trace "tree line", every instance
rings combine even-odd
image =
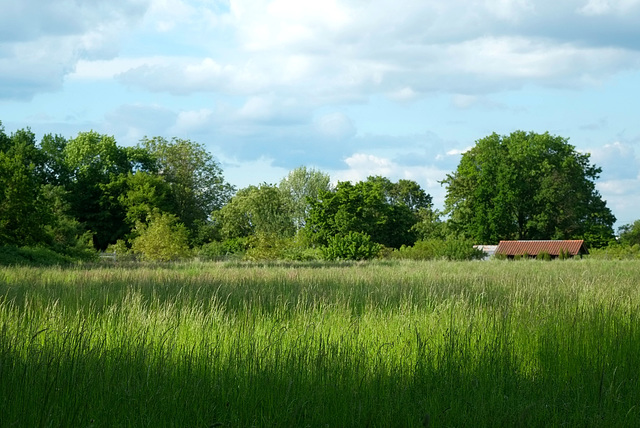
[[[588,154],[580,153],[562,137],[517,131],[507,136],[493,135],[478,140],[472,149],[463,154],[458,168],[441,182],[448,188],[443,212],[434,209],[431,197],[413,180],[392,181],[375,175],[356,183],[342,182],[332,185],[329,175],[313,168],[297,167],[277,184],[264,184],[238,189],[225,181],[221,166],[203,145],[182,138],[145,137],[134,147],[120,147],[113,137],[92,131],[79,133],[74,139],[47,133],[39,142],[29,128],[7,134],[0,121],[0,248],[38,247],[71,257],[89,257],[106,250],[152,260],[168,260],[196,255],[202,258],[216,258],[238,253],[248,258],[304,259],[359,259],[385,255],[403,257],[435,257],[468,258],[477,256],[470,244],[494,244],[503,239],[583,239],[592,247],[603,247],[615,241],[613,230],[615,218],[594,186],[601,169],[590,163]],[[622,233],[637,234],[636,227],[628,224]]]

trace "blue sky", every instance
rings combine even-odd
[[[622,225],[640,218],[640,121],[638,115],[640,88],[640,0],[402,0],[62,0],[22,0],[0,4],[0,118],[8,133],[29,125],[39,138],[46,133],[57,133],[69,138],[89,129],[115,136],[120,145],[135,145],[143,135],[186,138],[203,143],[222,165],[226,179],[239,188],[263,182],[276,183],[298,165],[314,166],[330,174],[333,180],[360,180],[372,175],[413,179],[434,196],[436,207],[441,209],[446,190],[438,182],[457,167],[461,153],[479,139],[494,132],[506,134],[519,129],[565,136],[579,151],[591,153],[592,162],[604,169],[596,185]]]

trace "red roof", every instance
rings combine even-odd
[[[580,254],[589,254],[582,240],[533,240],[529,241],[500,241],[495,254],[502,254],[509,256],[524,255],[525,253],[531,256],[537,256],[540,252],[545,252],[552,256],[558,256],[562,250],[569,253],[569,255],[574,256]]]

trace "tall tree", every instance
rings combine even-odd
[[[319,199],[311,203],[311,208],[306,227],[306,231],[313,241],[321,245],[326,245],[330,238],[336,235],[346,235],[353,232],[369,235],[374,242],[390,247],[398,248],[403,245],[412,245],[415,241],[416,235],[412,228],[418,220],[416,214],[403,202],[398,202],[388,197],[385,181],[375,177],[371,177],[366,181],[362,181],[355,184],[348,182],[339,182],[334,190],[322,193]]]
[[[279,184],[279,188],[290,201],[292,217],[297,230],[299,230],[305,225],[305,221],[309,213],[311,201],[317,200],[320,194],[331,189],[329,175],[313,168],[309,168],[302,166],[291,171]]]
[[[247,237],[257,234],[276,237],[288,237],[296,233],[290,210],[289,202],[284,194],[275,186],[267,184],[262,184],[258,186],[250,186],[237,192],[231,201],[214,214],[214,220],[220,231],[222,238],[227,239],[241,237]]]
[[[382,189],[386,200],[389,204],[394,205],[402,204],[410,208],[412,212],[417,212],[421,209],[430,209],[432,206],[432,198],[421,187],[418,183],[412,180],[401,179],[395,184],[386,177],[378,176],[371,176],[366,180],[373,183],[378,183]]]
[[[615,218],[595,188],[595,182],[602,169],[590,164],[589,155],[577,152],[567,139],[547,133],[540,134],[518,131],[506,136],[494,134],[477,141],[475,146],[463,155],[456,171],[442,182],[447,185],[446,209],[450,216],[449,224],[453,230],[480,243],[490,244],[506,239],[584,239],[594,246],[605,245],[613,236],[612,226]]]
[[[187,140],[175,138],[169,141],[161,137],[145,138],[141,142],[141,146],[149,152],[156,163],[155,168],[169,186],[175,209],[174,213],[185,226],[193,231],[197,225],[207,221],[212,212],[219,209],[228,201],[234,190],[233,186],[224,181],[221,167],[211,154],[200,144]]]
[[[127,155],[127,150],[117,146],[114,136],[103,135],[93,131],[79,133],[77,137],[70,140],[64,148],[65,161],[67,170],[70,176],[69,192],[69,198],[74,216],[90,230],[94,233],[94,243],[96,247],[102,249],[122,238],[131,229],[125,220],[125,211],[118,201],[118,197],[123,190],[119,180],[119,176],[128,174],[132,169],[132,165]]]
[[[28,129],[19,130],[9,136],[6,135],[0,121],[0,245],[35,245],[48,242],[44,227],[51,221],[51,210],[42,193],[42,186],[37,167],[41,164],[41,158],[36,146],[34,134]]]

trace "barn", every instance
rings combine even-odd
[[[589,254],[583,240],[519,240],[517,241],[501,241],[494,252],[498,256],[505,256],[508,258],[522,257],[520,256],[536,257],[540,254],[547,253],[553,258],[557,258],[561,256],[570,257],[580,256]]]

